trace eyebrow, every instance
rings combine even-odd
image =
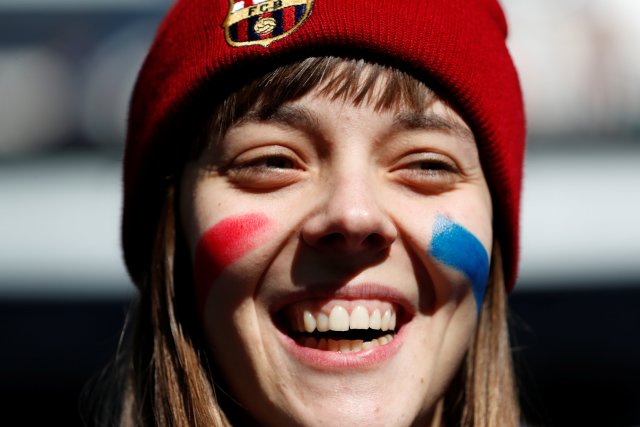
[[[306,108],[300,106],[286,105],[281,105],[275,108],[265,108],[253,111],[247,114],[240,122],[262,122],[267,121],[297,129],[317,129],[319,125],[317,118]]]
[[[395,115],[394,120],[393,127],[395,131],[408,130],[420,130],[437,131],[451,133],[458,136],[464,140],[475,144],[475,139],[471,130],[466,126],[450,118],[431,112],[421,113],[423,112],[410,112],[404,111]]]
[[[414,130],[421,130],[445,132],[458,136],[464,141],[475,144],[475,139],[471,130],[466,126],[450,118],[431,112],[402,111],[396,114],[393,121],[393,131]],[[267,121],[297,129],[316,130],[319,128],[318,119],[306,108],[301,106],[287,105],[281,105],[274,108],[265,108],[253,111],[247,114],[240,122],[260,122]]]

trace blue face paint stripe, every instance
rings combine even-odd
[[[474,235],[465,228],[442,215],[438,215],[434,222],[430,253],[439,262],[462,272],[471,283],[472,290],[479,310],[484,297],[487,283],[489,268],[489,258],[483,245]]]

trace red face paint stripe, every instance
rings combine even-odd
[[[202,311],[210,289],[213,283],[223,270],[253,249],[261,242],[259,238],[269,227],[270,221],[264,214],[247,214],[227,218],[216,224],[204,233],[197,245],[194,265],[196,286],[197,301]]]

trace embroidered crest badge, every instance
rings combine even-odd
[[[314,0],[229,0],[229,10],[223,25],[227,42],[232,46],[261,45],[265,47],[275,41],[285,37],[290,34],[303,24],[310,14]]]

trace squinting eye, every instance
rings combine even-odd
[[[461,173],[455,162],[447,156],[436,153],[413,153],[403,158],[393,169],[393,173],[401,183],[410,187],[417,191],[431,194],[445,191],[458,181],[461,177]]]
[[[294,163],[291,159],[281,156],[268,156],[249,163],[248,165],[245,165],[245,167],[260,167],[280,169],[290,169],[295,167]]]
[[[409,169],[417,169],[425,171],[437,171],[454,172],[458,172],[455,166],[451,164],[447,163],[443,161],[433,160],[428,160],[426,161],[421,161],[413,163],[408,166]]]
[[[293,153],[277,148],[265,153],[254,153],[250,152],[238,157],[225,169],[227,177],[236,185],[241,188],[252,189],[263,191],[269,191],[288,186],[298,180],[303,169],[301,160]]]

